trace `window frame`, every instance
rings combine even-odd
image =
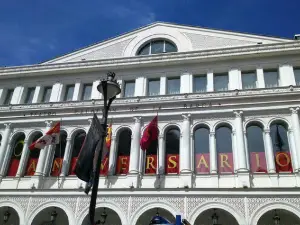
[[[298,86],[300,86],[300,67],[297,67],[293,68],[294,77],[295,81],[295,85]],[[296,77],[299,77],[299,81],[297,85],[297,81]],[[298,74],[298,76],[295,75]]]
[[[178,48],[176,44],[173,42],[169,40],[165,39],[154,39],[147,42],[142,45],[141,46],[137,51],[136,55],[138,56],[142,56],[153,55],[160,54],[171,53],[178,52]],[[163,52],[156,53],[152,53],[152,44],[156,42],[163,42]],[[175,51],[170,51],[166,52],[166,43],[170,44],[171,45],[175,48]],[[148,54],[140,54],[145,47],[149,45],[149,50]]]
[[[147,96],[156,96],[160,95],[161,82],[160,78],[155,78],[151,79],[148,79],[147,86]],[[153,82],[157,82],[158,80],[159,84],[159,89],[157,94],[151,95],[150,94],[150,83]]]
[[[50,102],[52,90],[54,88],[51,86],[45,86],[44,88],[42,97],[41,101],[42,103],[46,103]],[[50,94],[49,99],[48,101],[45,101],[46,93],[47,90],[50,90]]]
[[[280,86],[280,78],[278,69],[264,69],[263,72],[264,84],[265,82],[265,88],[272,88],[276,88]],[[276,86],[268,87],[267,87],[266,82],[265,75],[268,73],[276,73],[277,76],[275,77],[277,77],[276,82]]]
[[[81,100],[84,101],[86,101],[91,100],[92,94],[93,83],[86,83],[84,84],[83,84],[81,96]],[[91,90],[90,95],[88,99],[84,99],[86,87],[87,87],[90,86],[91,88]]]
[[[258,84],[257,73],[254,69],[254,71],[241,71],[241,76],[242,86],[242,90],[247,90],[256,89],[258,88]],[[245,88],[244,85],[243,80],[243,76],[245,76],[250,75],[248,74],[255,75],[256,80],[255,81],[255,87],[253,88]]]
[[[203,93],[207,92],[207,85],[208,83],[207,74],[196,74],[198,75],[193,75],[193,93]],[[196,91],[195,86],[196,82],[194,81],[198,78],[205,78],[206,83],[205,84],[205,90],[203,91]]]
[[[3,105],[10,105],[11,103],[11,101],[13,96],[14,90],[12,87],[11,89],[7,89],[5,98],[3,102]]]
[[[75,86],[75,84],[70,84],[66,85],[66,86],[63,100],[66,101],[73,101]],[[73,88],[72,99],[71,100],[67,100],[68,92],[68,90],[72,87]]]
[[[36,88],[37,87],[28,87],[26,93],[26,95],[24,101],[25,104],[32,104],[33,102],[34,96]],[[30,94],[33,93],[32,97],[31,102],[29,102],[30,98]]]
[[[227,73],[214,73],[213,76],[213,88],[214,92],[221,92],[228,91],[229,89],[229,74]],[[215,78],[218,77],[222,77],[220,76],[228,78],[227,79],[227,85],[225,90],[216,90],[216,86],[215,83],[216,85]]]
[[[128,81],[124,81],[123,96],[125,98],[135,97],[134,96],[135,92],[136,84],[135,80],[126,80]],[[131,96],[126,96],[126,85],[129,84],[133,84],[134,86],[133,95]]]

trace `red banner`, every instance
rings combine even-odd
[[[157,155],[148,155],[146,156],[145,169],[145,174],[156,174],[157,164]]]
[[[195,163],[196,173],[210,173],[210,157],[209,153],[203,153],[205,154],[199,153],[197,154],[196,155],[196,159]]]
[[[28,160],[27,167],[25,172],[25,176],[33,176],[36,170],[37,162],[38,164],[38,158],[29,158]]]
[[[179,172],[179,155],[177,154],[167,154],[167,163],[166,174],[178,174]]]
[[[293,172],[293,170],[292,166],[290,153],[288,152],[280,151],[282,152],[276,152],[275,157],[275,161],[276,171],[277,173],[282,172]]]
[[[79,157],[75,157],[71,158],[71,159],[69,171],[69,175],[76,175],[74,171],[76,165],[77,159]]]
[[[233,158],[233,154],[231,153],[218,153],[218,172],[221,173],[234,173],[234,167]]]
[[[109,159],[107,155],[104,159],[104,161],[103,159],[101,163],[100,174],[103,175],[107,175],[108,173]]]
[[[253,174],[254,173],[260,172],[267,173],[267,169],[265,153],[263,152],[251,152],[250,155],[250,170]]]
[[[117,175],[126,174],[128,173],[129,169],[130,156],[118,156],[117,162],[116,173]]]
[[[11,158],[9,167],[8,171],[7,176],[15,176],[17,172],[19,165],[20,160],[15,158]]]
[[[55,158],[53,162],[52,168],[51,171],[51,176],[58,176],[60,175],[63,161],[63,158]]]

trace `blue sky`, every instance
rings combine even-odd
[[[295,34],[300,32],[299,14],[300,0],[283,1],[275,0],[200,0],[110,0],[47,0],[2,0],[0,7],[0,66],[14,66],[30,64],[36,64],[100,41],[140,27],[156,21],[162,21],[220,29],[291,38]]]

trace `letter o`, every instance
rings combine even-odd
[[[281,152],[277,154],[276,157],[276,162],[279,166],[283,167],[289,165],[289,164],[291,160],[288,154],[284,152]],[[283,155],[286,157],[287,161],[287,163],[285,165],[281,164],[280,160],[280,156]]]

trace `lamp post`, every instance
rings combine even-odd
[[[274,210],[275,214],[273,218],[274,222],[275,225],[280,225],[280,218],[276,211],[276,209]]]
[[[55,221],[57,216],[58,215],[56,211],[56,207],[54,207],[54,209],[51,213],[51,219],[52,225]]]
[[[99,219],[96,223],[96,225],[104,225],[106,221],[107,216],[108,216],[106,212],[105,207],[100,217],[100,221]]]
[[[107,72],[107,78],[106,80],[102,80],[98,86],[97,85],[97,89],[103,96],[103,104],[104,102],[103,111],[103,116],[102,118],[103,120],[101,124],[102,125],[104,130],[107,131],[107,121],[109,108],[113,101],[116,97],[121,91],[121,89],[118,83],[116,82],[115,77],[115,73],[111,72]],[[101,137],[100,143],[102,143],[100,146],[99,152],[96,165],[96,168],[94,172],[94,180],[93,184],[91,201],[90,205],[92,205],[94,209],[95,208],[98,189],[99,181],[99,174],[101,163],[101,159],[103,148],[104,141],[106,136],[106,131]],[[94,216],[95,210],[91,211],[90,209],[90,220],[91,224],[94,224]]]
[[[11,214],[8,210],[9,209],[7,209],[4,214],[3,219],[4,223],[8,222],[9,218]]]
[[[214,212],[211,218],[212,218],[212,225],[218,225],[218,217],[216,213],[216,209],[214,209]]]

